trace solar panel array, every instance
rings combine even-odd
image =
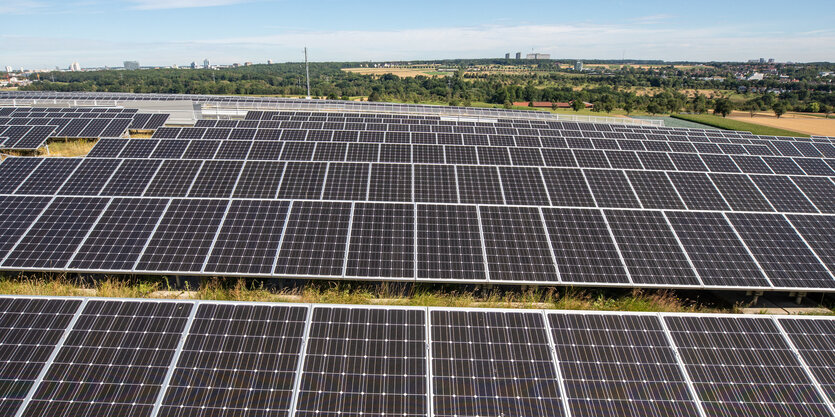
[[[49,108],[31,107],[9,107],[0,109],[0,139],[0,149],[31,150],[41,147],[49,137],[79,138],[122,137],[129,129],[155,129],[162,126],[168,120],[169,114],[137,114],[137,109],[77,107]]]
[[[32,212],[1,253],[0,269],[128,273],[178,274],[516,284],[763,289],[835,291],[835,258],[828,235],[835,212],[835,147],[825,139],[761,137],[743,133],[671,130],[674,134],[660,134],[658,129],[591,124],[513,120],[492,123],[442,120],[435,116],[285,112],[250,112],[248,121],[202,121],[196,128],[159,128],[152,139],[101,139],[85,159],[36,160],[16,157],[1,164],[0,195],[8,197],[13,212],[19,195],[50,199],[49,208],[26,202]],[[66,211],[85,213],[74,217],[78,236],[61,240],[64,247],[42,246],[43,236],[62,233],[66,225],[49,223]],[[122,222],[142,224],[142,234],[125,234]],[[109,241],[113,252],[96,247]]]
[[[661,417],[706,416],[832,416],[835,322],[832,318],[684,314],[351,306],[199,301],[0,297],[0,411],[10,416],[128,415],[138,417],[169,416],[424,416],[620,416],[649,415]]]

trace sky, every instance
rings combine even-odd
[[[483,0],[352,0],[11,0],[0,3],[0,66],[35,68],[66,68],[75,61],[83,67],[120,66],[124,60],[138,60],[142,66],[184,65],[208,59],[214,64],[302,61],[304,45],[308,47],[311,61],[373,61],[503,57],[506,52],[548,52],[556,59],[653,59],[671,61],[745,61],[762,57],[795,62],[835,61],[835,1],[810,0],[798,3],[770,0],[750,1],[724,0],[720,1],[532,0],[509,1]]]

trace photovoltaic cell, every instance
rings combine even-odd
[[[131,270],[159,220],[167,206],[168,200],[162,199],[141,199],[115,198],[106,210],[69,264],[69,268],[84,270]]]
[[[539,168],[529,167],[499,167],[503,190],[504,190],[505,201],[509,204],[530,205],[550,205],[548,194],[545,188]]]
[[[7,252],[11,250],[20,238],[43,210],[50,202],[52,198],[46,197],[0,196],[0,257],[5,257]]]
[[[781,176],[752,175],[752,179],[759,189],[768,199],[773,207],[780,212],[793,212],[816,213],[819,212],[787,176]]]
[[[730,213],[728,217],[773,284],[778,287],[801,288],[811,287],[830,288],[835,287],[835,282],[825,267],[821,264],[789,223],[782,215]]]
[[[20,186],[15,193],[18,194],[43,195],[50,195],[55,193],[63,184],[83,160],[74,158],[46,158]]]
[[[489,166],[456,166],[459,195],[461,203],[476,204],[504,204],[501,184],[497,168]]]
[[[724,217],[718,213],[692,212],[667,212],[666,214],[675,232],[698,272],[703,282],[707,285],[744,287],[742,286],[768,287],[769,284],[764,275]]]
[[[145,196],[160,197],[182,197],[186,196],[203,162],[198,160],[165,160],[160,167],[144,194]]]
[[[830,402],[835,402],[835,362],[832,357],[835,353],[835,321],[829,320],[801,319],[778,319],[779,325],[783,328],[804,361],[828,398]]]
[[[80,304],[80,300],[62,300],[7,298],[0,298],[0,363],[0,414],[7,416],[15,415],[68,325]]]
[[[236,186],[233,196],[235,198],[275,198],[281,180],[284,167],[284,162],[264,161],[248,161],[244,167]]]
[[[614,236],[628,269],[633,282],[637,284],[693,285],[700,285],[685,255],[661,212],[625,211],[606,210],[605,214]]]
[[[476,206],[436,205],[421,205],[417,206],[418,213],[417,222],[417,262],[418,278],[443,279],[485,280],[484,259],[479,228],[478,214]]]
[[[270,274],[278,249],[289,205],[288,201],[240,200],[234,200],[231,205],[220,230],[205,269],[206,272],[211,272],[241,274]]]
[[[790,178],[796,186],[800,188],[808,199],[823,213],[835,213],[835,184],[828,178],[799,176]]]
[[[602,214],[598,210],[582,209],[543,209],[544,218],[560,274],[561,281],[566,282],[628,283],[630,282]]]
[[[455,167],[451,165],[414,165],[414,178],[415,202],[421,202],[458,203],[456,180]]]
[[[585,314],[549,314],[548,319],[566,392],[566,401],[573,417],[619,416],[699,417],[699,411],[688,389],[685,377],[679,366],[673,349],[670,345],[658,318],[649,315]]]
[[[545,230],[538,209],[526,207],[505,207],[483,206],[479,208],[490,279],[496,281],[558,281],[557,274]]]
[[[239,417],[288,416],[296,371],[301,352],[307,307],[244,305],[202,304],[198,309],[158,415],[165,417],[185,417],[234,416]]]
[[[28,268],[63,268],[70,259],[74,252],[107,204],[108,200],[101,198],[77,197],[58,197],[46,208],[36,224],[24,235],[3,263],[5,267]]]
[[[83,195],[94,196],[98,194],[108,181],[119,165],[121,161],[110,159],[84,159],[75,171],[64,184],[58,192],[58,194],[65,195]]]
[[[688,209],[693,210],[730,210],[730,208],[725,202],[722,196],[706,174],[696,173],[669,172],[668,175]]]
[[[239,176],[243,167],[243,161],[205,161],[189,192],[189,197],[226,198],[230,197],[236,185]]]
[[[581,170],[577,169],[549,168],[542,168],[542,174],[552,202],[554,206],[594,207],[595,203]]]
[[[172,200],[165,214],[162,218],[135,268],[137,271],[200,272],[213,241],[229,202],[228,200],[177,200]]]
[[[787,417],[828,416],[829,412],[774,323],[771,319],[714,317],[681,317],[665,317],[666,322],[707,417],[744,416],[783,416]]]
[[[430,311],[434,415],[440,417],[473,416],[563,416],[560,389],[543,318],[540,313],[504,312],[436,311]]]
[[[155,149],[160,141],[157,139],[134,139],[129,141],[118,156],[122,158],[148,158]]]
[[[372,164],[370,176],[369,193],[369,200],[374,201],[405,202],[412,202],[412,166],[405,164]]]
[[[86,158],[103,157],[117,157],[129,141],[125,139],[106,139],[99,139],[87,155]]]
[[[310,275],[341,276],[345,257],[346,245],[351,214],[351,204],[347,203],[295,201],[288,219],[274,272],[281,275],[303,276]]]
[[[356,203],[353,213],[349,248],[346,269],[346,276],[405,278],[414,278],[415,241],[414,236],[415,217],[413,204]]]
[[[86,306],[23,414],[27,417],[81,416],[149,416],[186,323],[192,305],[188,303],[108,301],[92,300]]]
[[[104,196],[140,196],[148,186],[161,164],[161,160],[146,160],[139,159],[135,160],[124,160],[100,194]]]
[[[585,170],[585,177],[599,207],[616,208],[640,208],[640,204],[633,191],[629,183],[627,178],[622,171],[604,170]]]
[[[426,319],[424,310],[407,310],[316,307],[313,312],[301,381],[295,415],[301,417],[342,416],[427,416]]]
[[[366,199],[370,165],[361,163],[331,163],[328,169],[327,177],[323,194],[323,199],[328,200],[356,200],[361,201]]]
[[[835,217],[831,216],[815,216],[787,215],[789,220],[800,234],[830,271],[835,271],[835,236],[832,232],[835,228]]]
[[[319,199],[321,195],[323,184],[325,179],[326,163],[320,163],[288,162],[285,167],[282,181],[278,194],[278,198],[283,199]]]
[[[711,174],[710,177],[725,199],[734,211],[774,211],[768,202],[762,195],[753,182],[746,175],[724,174]]]
[[[635,192],[638,196],[644,208],[663,209],[685,209],[684,205],[678,196],[676,190],[664,172],[652,171],[627,171],[626,173]]]

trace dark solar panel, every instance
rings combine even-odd
[[[264,161],[248,161],[244,167],[237,181],[237,185],[234,192],[233,197],[238,198],[261,198],[270,199],[276,196],[281,181],[284,168],[284,162]]]
[[[621,253],[627,266],[632,281],[637,284],[672,285],[699,285],[698,280],[678,242],[662,213],[658,212],[634,211],[624,211],[606,210],[605,214]]]
[[[433,405],[434,415],[440,417],[474,416],[564,416],[558,379],[550,344],[542,314],[525,312],[498,312],[440,311],[430,311],[431,334]]]
[[[692,212],[667,212],[666,215],[681,243],[698,272],[703,282],[707,285],[743,287],[741,286],[764,287],[770,286],[764,275],[723,215],[718,213]]]
[[[86,158],[101,157],[117,157],[129,141],[125,139],[106,139],[99,139],[87,155]]]
[[[412,166],[405,164],[372,164],[369,186],[369,200],[374,201],[405,202],[411,202],[413,185],[412,182]]]
[[[255,141],[252,146],[248,155],[248,160],[279,160],[284,142],[277,142]]]
[[[50,195],[55,193],[78,167],[82,160],[73,158],[47,158],[38,166],[20,186],[14,193],[18,194],[45,195]]]
[[[652,171],[626,171],[627,175],[632,186],[635,192],[638,196],[644,208],[657,209],[685,209],[684,205],[679,197],[676,190],[664,172]]]
[[[41,417],[94,415],[123,416],[149,416],[160,390],[192,307],[192,303],[107,301],[91,300],[87,304],[23,414],[28,417]]]
[[[830,288],[835,287],[835,281],[830,274],[808,247],[795,230],[782,215],[731,213],[727,216],[772,282],[776,287],[803,288],[809,287]]]
[[[458,196],[455,169],[453,165],[414,165],[414,182],[415,202],[458,203]]]
[[[657,317],[649,315],[590,314],[548,314],[548,320],[566,393],[566,402],[573,417],[619,416],[696,417],[701,415],[690,391],[684,374],[679,366],[676,356]]]
[[[234,189],[243,167],[243,161],[205,161],[189,192],[189,197],[226,198],[230,197]]]
[[[158,144],[151,155],[151,158],[167,158],[178,159],[182,157],[190,142],[186,140],[168,139],[162,139]]]
[[[201,272],[204,262],[229,204],[229,200],[180,200],[174,199],[170,204],[161,220],[136,266],[136,270],[140,271]]]
[[[706,317],[665,317],[665,321],[704,410],[708,417],[743,416],[783,416],[787,417],[826,416],[829,412],[823,400],[819,397],[798,361],[772,320],[755,318]]]
[[[158,171],[144,193],[145,196],[160,197],[183,197],[187,195],[201,166],[204,161],[190,160],[164,160]]]
[[[543,215],[560,274],[561,281],[568,282],[628,283],[629,279],[618,251],[614,244],[605,219],[598,210],[580,209],[543,209]]]
[[[60,340],[81,302],[80,300],[62,300],[11,298],[0,298],[0,347],[0,399],[0,414],[7,416],[14,416],[23,403],[26,396],[33,386]]]
[[[499,168],[505,200],[509,204],[532,205],[551,205],[548,196],[539,168],[529,167],[501,167]]]
[[[821,261],[826,265],[830,272],[835,271],[835,236],[832,232],[835,228],[835,217],[831,216],[815,216],[787,215],[788,219]]]
[[[832,357],[835,353],[835,321],[829,320],[810,319],[776,319],[812,374],[831,403],[835,400],[835,362]]]
[[[70,262],[68,267],[72,269],[89,270],[131,270],[136,262],[150,236],[168,204],[168,200],[160,199],[139,199],[117,198],[112,201]]]
[[[50,203],[50,197],[0,196],[0,257],[5,258],[7,252],[14,248],[18,241],[27,231],[30,226],[38,217],[46,206]]]
[[[108,196],[141,196],[148,186],[161,164],[161,160],[124,160],[108,182],[101,195]]]
[[[523,207],[505,207],[483,206],[479,208],[490,279],[497,281],[558,281],[557,271],[539,210],[535,208]]]
[[[835,213],[835,184],[829,178],[813,177],[804,177],[791,177],[792,181],[801,189],[806,197],[815,205],[817,209],[823,213]]]
[[[159,411],[159,416],[172,417],[189,416],[204,417],[221,415],[247,417],[288,415],[297,368],[301,353],[307,307],[246,305],[200,304]]]
[[[346,276],[402,278],[414,278],[415,242],[414,232],[415,228],[414,206],[407,204],[356,203],[353,210],[346,270]]]
[[[64,267],[108,203],[108,199],[81,197],[56,197],[44,211],[36,223],[29,229],[3,263],[4,267],[50,269]]]
[[[817,213],[817,210],[805,196],[801,190],[796,187],[789,177],[784,176],[762,175],[753,175],[751,178],[760,190],[768,199],[773,207],[780,212],[794,212]]]
[[[297,201],[293,204],[284,233],[275,269],[275,274],[297,276],[313,275],[334,276],[341,276],[343,271],[352,207],[350,203],[319,202],[303,202]]]
[[[640,204],[627,178],[622,171],[610,170],[585,170],[584,173],[589,186],[599,207],[616,208],[640,208]]]
[[[276,257],[289,205],[287,201],[235,200],[231,205],[216,239],[214,246],[205,268],[206,272],[241,274],[270,274]]]
[[[321,195],[327,167],[327,163],[316,163],[288,162],[285,167],[282,181],[279,189],[278,198],[285,199],[319,199]]]
[[[27,158],[9,157],[0,162],[0,194],[11,194],[28,178],[43,160],[38,158]]]
[[[461,203],[478,204],[504,204],[504,199],[502,191],[502,187],[497,168],[488,166],[456,166],[459,195]]]
[[[688,173],[670,172],[668,174],[678,193],[681,198],[690,210],[729,210],[730,208],[723,197],[706,174],[698,173]]]
[[[727,202],[734,211],[774,211],[769,203],[763,196],[747,175],[723,174],[710,174],[710,177],[715,185],[720,191]]]
[[[417,270],[418,278],[453,280],[485,280],[484,259],[477,209],[475,206],[433,205],[421,205],[417,206],[418,213],[417,222]]]
[[[304,358],[304,364],[295,412],[295,416],[306,417],[347,415],[390,416],[424,416],[428,413],[427,390],[427,374],[426,319],[424,310],[315,307],[313,313]]]

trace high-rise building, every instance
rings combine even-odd
[[[5,72],[8,73],[12,73],[13,71],[12,67],[10,66],[6,66],[5,68]]]
[[[272,65],[273,63],[274,62],[270,59],[268,59],[267,62],[268,65]]]
[[[205,58],[203,62],[203,68],[206,69],[210,69],[210,62],[208,58]]]
[[[759,58],[759,62],[760,64],[764,64],[766,62],[765,58]]]
[[[506,53],[505,55],[505,59],[508,60],[510,59],[510,53]]]
[[[81,71],[81,68],[79,63],[78,62],[74,62],[70,65],[69,70],[72,71]]]
[[[127,70],[139,70],[140,66],[138,61],[124,61],[123,65],[126,71]]]
[[[775,59],[773,58],[769,58],[768,61],[769,64],[773,64],[775,63]]]
[[[521,52],[516,52],[515,57],[516,60],[520,60],[521,58]]]
[[[190,68],[192,69],[196,69],[197,67],[197,65],[195,61],[194,61],[190,64]]]
[[[579,61],[577,61],[574,66],[574,70],[577,71],[583,71],[583,62]]]
[[[546,60],[550,59],[550,54],[534,53],[530,53],[532,54],[527,54],[526,59],[533,60]]]

